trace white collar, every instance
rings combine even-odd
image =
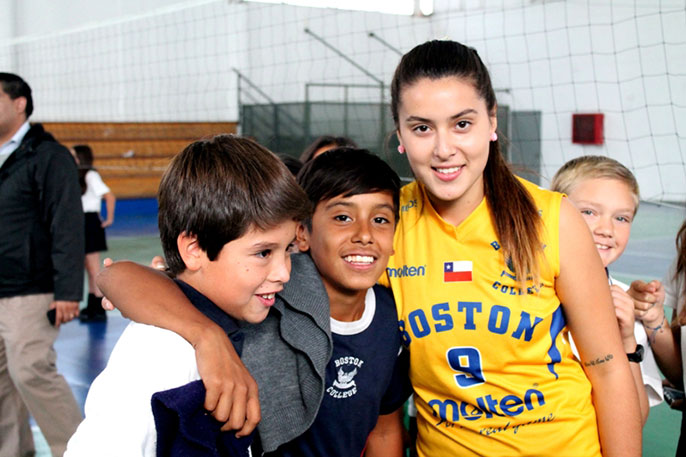
[[[354,335],[362,332],[368,328],[372,321],[375,314],[376,302],[375,295],[373,288],[369,288],[366,293],[365,298],[365,308],[360,319],[350,322],[339,321],[331,317],[331,332],[340,335]]]
[[[16,144],[18,148],[18,146],[21,142],[27,133],[30,129],[30,125],[27,119],[15,133],[9,141],[2,145],[0,145],[0,150],[4,150],[8,146],[11,144]],[[13,151],[16,147],[15,148],[10,151]]]

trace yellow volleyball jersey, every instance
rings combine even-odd
[[[526,291],[519,288],[510,262],[505,259],[491,222],[488,205],[484,199],[473,213],[457,227],[443,220],[434,209],[421,184],[411,183],[403,188],[401,194],[401,214],[395,237],[395,254],[390,260],[384,280],[391,286],[397,303],[399,323],[411,356],[411,376],[418,413],[418,451],[420,456],[435,457],[461,455],[516,456],[593,456],[601,455],[595,413],[591,398],[591,385],[569,348],[565,319],[554,287],[559,271],[559,214],[562,195],[548,191],[522,180],[534,199],[544,222],[545,261],[538,284],[528,281]]]

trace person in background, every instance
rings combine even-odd
[[[83,295],[84,227],[76,163],[69,152],[38,124],[30,125],[28,120],[33,110],[31,88],[21,77],[10,73],[0,73],[0,368],[0,456],[33,456],[34,447],[29,426],[28,411],[32,415],[49,444],[53,457],[61,457],[68,441],[81,420],[81,412],[65,379],[57,372],[55,351],[53,346],[60,325],[74,319],[78,313],[78,304]]]
[[[100,252],[107,250],[105,228],[111,226],[114,220],[114,215],[116,200],[114,195],[103,181],[100,175],[93,166],[93,154],[91,148],[87,145],[74,145],[73,149],[79,168],[79,182],[82,194],[81,198],[85,221],[85,265],[88,281],[88,298],[86,307],[79,313],[80,322],[106,321],[106,312],[100,305],[103,296],[96,283],[95,279],[101,267]],[[101,202],[104,198],[106,205],[106,217],[103,222],[100,217]]]
[[[682,420],[680,436],[676,453],[677,457],[686,455],[686,417],[683,398],[686,381],[685,357],[686,347],[686,219],[676,235],[676,256],[663,281],[655,280],[648,282],[637,280],[632,283],[628,292],[634,300],[636,317],[642,324],[648,335],[648,340],[654,353],[658,365],[670,386],[665,388],[665,397],[667,401],[668,393],[672,395],[671,406],[682,411]],[[665,314],[665,307],[673,309],[673,316],[670,323]]]
[[[649,408],[662,402],[662,381],[652,352],[648,344],[646,332],[640,322],[634,319],[634,302],[626,292],[630,287],[609,276],[608,267],[622,255],[628,243],[632,224],[639,206],[639,189],[637,181],[631,171],[616,160],[603,156],[586,155],[570,160],[561,167],[555,175],[551,184],[551,190],[566,194],[571,202],[577,207],[590,229],[597,249],[607,273],[623,346],[628,355],[633,377],[639,397],[643,424],[648,419]],[[578,358],[578,352],[574,346],[575,353]]]
[[[280,153],[276,155],[286,166],[293,175],[297,176],[299,172],[303,165],[303,163],[297,158],[288,155],[284,153]]]
[[[357,148],[357,144],[352,140],[346,137],[341,136],[337,137],[328,135],[324,135],[317,138],[304,150],[300,157],[300,161],[304,164],[321,154],[331,149],[342,147]]]

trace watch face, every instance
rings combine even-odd
[[[631,362],[639,363],[643,361],[645,351],[643,346],[639,344],[638,344],[634,353],[631,353],[627,354],[628,360]]]

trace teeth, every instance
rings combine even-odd
[[[597,244],[596,243],[596,248],[600,250],[605,250],[610,249],[610,247],[605,245]]]
[[[369,264],[373,263],[374,259],[372,256],[371,256],[352,255],[344,257],[345,262],[354,263]]]
[[[275,293],[270,293],[272,294],[261,294],[260,296],[265,299],[269,300],[274,298],[275,297]]]
[[[461,166],[457,166],[459,167],[441,168],[436,168],[436,172],[437,171],[442,174],[448,174],[456,172],[459,170],[460,170]]]

